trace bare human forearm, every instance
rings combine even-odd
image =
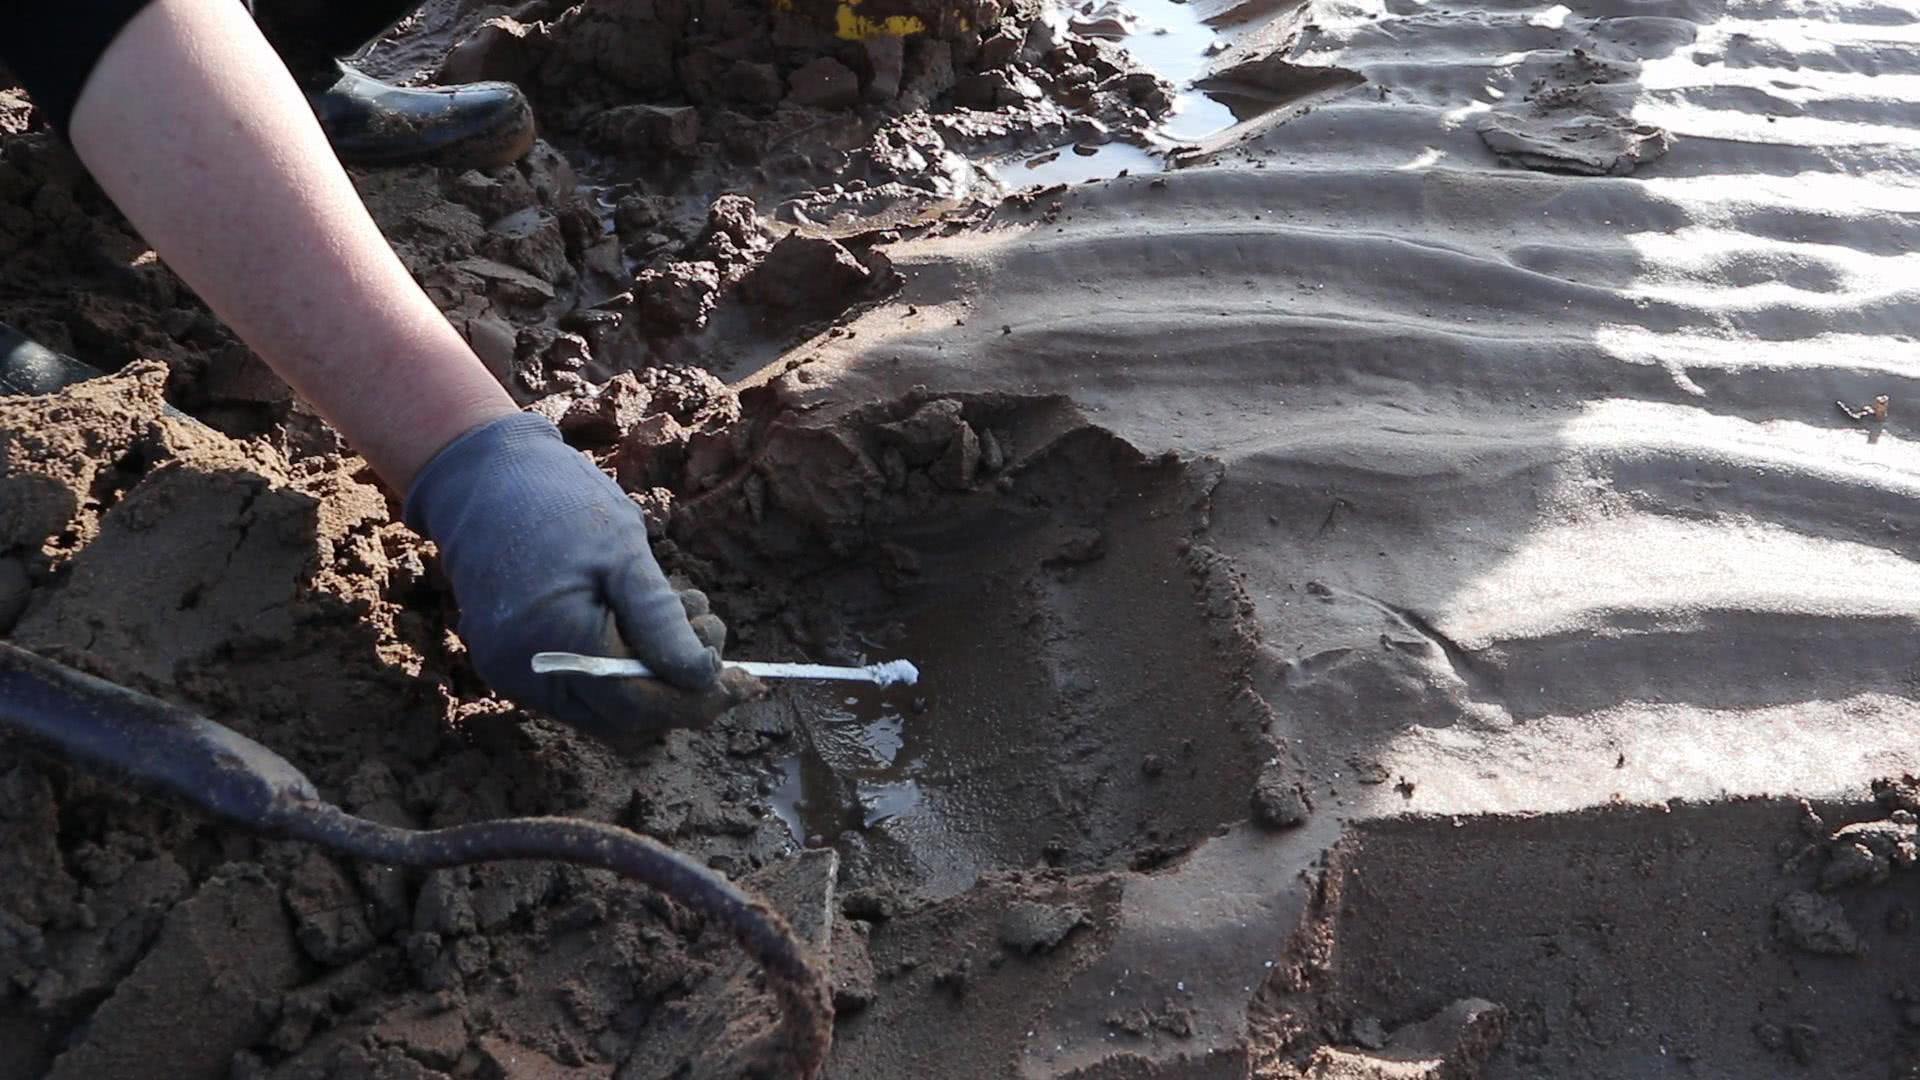
[[[423,464],[461,433],[516,409],[511,400],[409,275],[373,223],[291,77],[240,4],[230,0],[153,0],[103,54],[76,106],[69,134],[76,150],[102,187],[165,261],[243,340],[325,416],[395,489],[404,493]]]

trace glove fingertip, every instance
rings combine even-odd
[[[716,648],[703,647],[698,650],[669,657],[658,657],[649,664],[666,681],[684,690],[703,691],[712,687],[719,677],[722,667],[721,654]]]

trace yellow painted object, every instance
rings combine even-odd
[[[856,10],[864,0],[841,0],[836,11],[836,35],[843,40],[862,41],[881,36],[903,37],[926,31],[926,23],[915,15],[890,15],[876,20],[860,15]]]
[[[892,14],[875,17],[864,15],[858,10],[866,0],[839,0],[834,15],[834,31],[840,39],[848,41],[864,41],[885,36],[904,37],[927,32],[929,26],[921,16],[910,14]],[[794,12],[796,5],[795,0],[771,0],[772,7],[781,12]],[[970,28],[969,20],[956,10],[955,20],[962,31]]]

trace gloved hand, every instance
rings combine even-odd
[[[634,745],[668,727],[702,726],[757,687],[734,672],[722,679],[718,642],[704,643],[694,625],[723,638],[724,626],[705,610],[705,597],[694,592],[686,603],[667,582],[649,548],[643,516],[632,500],[584,456],[565,444],[553,423],[535,414],[516,413],[471,429],[439,452],[414,479],[403,509],[406,522],[436,543],[461,612],[458,628],[478,672],[495,691],[620,747]],[[639,658],[662,679],[607,679],[569,673],[535,675],[529,660],[539,650]]]

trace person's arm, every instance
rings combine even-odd
[[[343,434],[386,481],[404,493],[431,455],[477,424],[516,411],[511,399],[413,280],[373,223],[289,73],[236,0],[155,0],[131,20],[99,59],[74,108],[68,136],[96,180],[164,260],[231,328]]]
[[[406,520],[435,541],[461,611],[459,629],[477,671],[498,691],[620,745],[670,726],[701,724],[752,686],[720,675],[718,620],[671,589],[649,549],[643,517],[635,503],[542,417],[521,412],[417,285],[378,232],[287,71],[236,0],[153,0],[129,20],[93,66],[77,98],[66,133],[100,185],[158,253],[239,336],[333,424],[406,499]],[[662,682],[532,674],[529,657],[544,650],[636,656],[662,675]]]

